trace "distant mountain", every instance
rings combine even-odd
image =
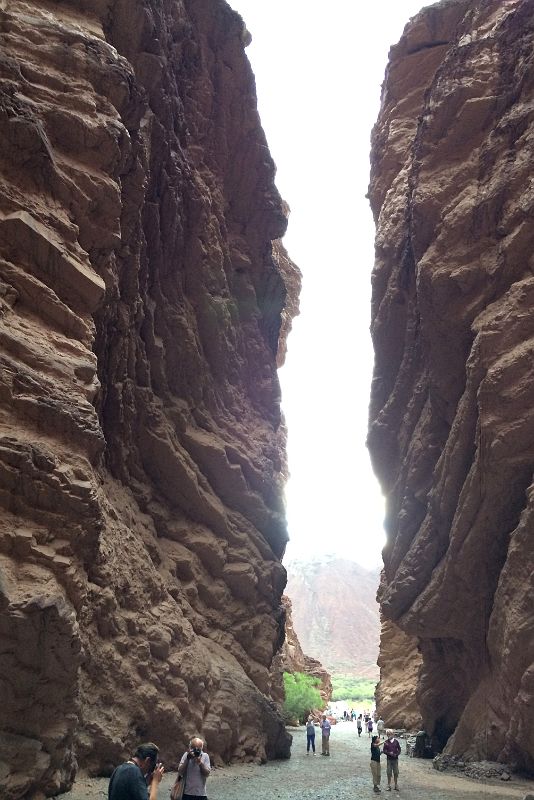
[[[332,555],[308,560],[292,560],[285,564],[288,575],[288,583],[285,591],[292,603],[294,627],[304,652],[318,659],[328,671],[335,674],[343,673],[359,677],[378,678],[379,672],[377,664],[380,631],[379,608],[375,598],[379,581],[380,569],[368,570],[356,563]]]

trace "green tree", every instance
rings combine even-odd
[[[321,696],[319,691],[316,687],[321,683],[319,679],[299,672],[293,673],[284,672],[283,677],[284,682],[285,698],[283,709],[286,719],[297,719],[303,722],[312,709],[321,708],[323,705]]]

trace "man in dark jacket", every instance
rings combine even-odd
[[[153,742],[139,745],[133,757],[115,769],[110,779],[108,790],[108,800],[156,800],[160,782],[164,771],[163,765],[158,762],[158,748]]]
[[[398,791],[398,778],[399,772],[398,763],[398,759],[401,752],[401,747],[399,741],[394,737],[392,729],[386,731],[387,738],[383,746],[383,752],[387,758],[386,770],[388,783],[387,790],[391,792],[391,779],[393,776],[394,782],[394,789]]]

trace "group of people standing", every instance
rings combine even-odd
[[[154,743],[148,743],[139,746],[132,758],[115,769],[110,780],[108,792],[108,800],[156,800],[159,786],[164,773],[164,765],[158,760],[159,749]],[[171,792],[171,800],[206,800],[206,781],[211,771],[210,758],[204,751],[204,741],[199,737],[193,737],[190,741],[188,750],[181,757],[176,781]],[[377,723],[378,734],[371,737],[371,769],[374,792],[379,793],[381,780],[381,755],[386,755],[387,790],[391,791],[391,783],[393,779],[393,789],[398,791],[398,779],[399,773],[398,760],[402,749],[392,730],[386,730],[385,740],[381,739],[385,726],[383,720],[379,719]],[[320,720],[322,756],[330,756],[330,740],[331,724],[324,714]],[[315,757],[315,720],[311,714],[306,724],[307,742],[307,756],[311,751]]]
[[[401,747],[399,741],[394,735],[392,730],[386,730],[386,739],[382,741],[379,734],[372,737],[371,744],[371,759],[370,764],[373,782],[373,788],[375,793],[380,793],[381,773],[381,765],[380,760],[383,753],[386,757],[387,790],[391,792],[391,784],[392,778],[394,783],[394,790],[398,791],[398,780],[399,772],[398,761],[401,751]]]
[[[377,735],[372,735],[373,727],[372,716],[367,720],[360,714],[357,719],[358,735],[360,736],[364,723],[371,737],[371,759],[370,764],[373,783],[373,789],[375,793],[381,792],[381,756],[386,755],[386,761],[387,790],[391,792],[393,780],[393,789],[399,792],[398,783],[399,770],[398,762],[401,751],[400,743],[391,730],[386,730],[384,721],[380,718],[376,722]],[[322,756],[330,756],[330,737],[331,725],[326,716],[322,715],[320,724],[322,745]],[[315,743],[315,727],[317,723],[311,714],[306,722],[307,746],[307,756],[311,752],[316,756]]]
[[[363,727],[367,731],[369,736],[371,736],[374,727],[373,722],[371,715],[367,713],[364,716],[360,713],[356,719],[358,735],[360,738]]]
[[[319,725],[321,730],[321,738],[322,750],[321,754],[324,756],[330,756],[330,747],[329,749],[331,725],[326,716],[327,715],[322,715],[321,721]],[[311,750],[314,756],[316,755],[315,744],[315,726],[316,722],[311,714],[308,718],[306,725],[307,743],[307,755],[309,755]]]

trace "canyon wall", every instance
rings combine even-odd
[[[421,715],[416,695],[416,689],[421,661],[417,638],[407,634],[390,620],[383,620],[381,625],[380,644],[380,652],[377,660],[380,671],[380,680],[376,687],[375,696],[377,715],[383,719],[388,727],[418,732],[422,726]]]
[[[390,52],[379,118],[373,133],[370,197],[377,227],[372,309],[372,330],[376,359],[371,398],[369,444],[375,469],[387,498],[387,542],[380,596],[382,614],[416,642],[421,660],[415,688],[424,724],[436,744],[468,759],[496,759],[534,770],[534,624],[533,605],[534,543],[534,384],[532,370],[534,347],[534,194],[533,183],[534,1],[522,0],[475,2],[449,0],[423,10],[406,28],[401,40]]]
[[[177,763],[189,735],[200,731],[215,762],[288,757],[290,740],[270,695],[270,665],[283,640],[285,571],[281,564],[287,537],[282,491],[285,475],[285,437],[276,364],[282,360],[291,317],[296,312],[300,276],[278,240],[286,230],[287,212],[274,185],[275,170],[257,114],[254,80],[243,48],[250,38],[240,17],[222,0],[10,0],[0,0],[0,625],[0,780],[5,800],[47,796],[69,788],[78,767],[105,774],[141,740],[156,740],[168,767]]]

